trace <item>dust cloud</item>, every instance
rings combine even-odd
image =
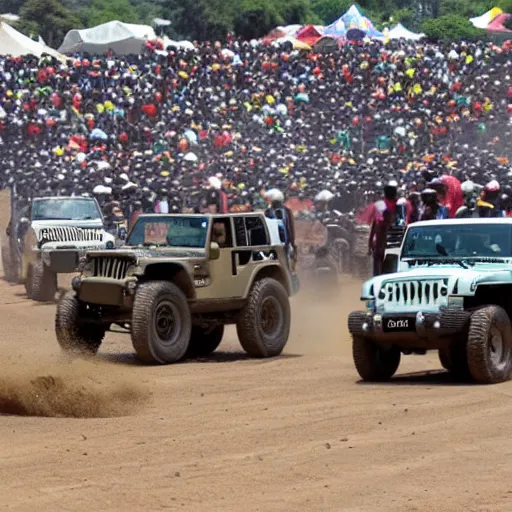
[[[362,282],[345,276],[339,283],[311,282],[304,283],[299,293],[291,299],[292,315],[292,328],[286,351],[300,353],[305,355],[340,356],[347,356],[351,350],[350,337],[347,326],[347,317],[350,312],[365,307],[360,301],[361,287]]]
[[[126,374],[115,368],[112,364],[82,359],[70,361],[59,357],[42,361],[39,357],[35,363],[26,356],[21,357],[12,354],[0,363],[0,414],[49,417],[100,418],[134,415],[146,405],[150,398],[150,392],[139,384],[129,380]]]

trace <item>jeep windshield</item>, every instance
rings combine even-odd
[[[153,246],[205,248],[208,230],[208,218],[204,217],[175,215],[169,216],[161,215],[163,216],[139,217],[128,237],[126,245],[131,246]]]
[[[407,233],[402,250],[401,259],[424,260],[434,261],[438,259],[440,263],[455,259],[477,260],[483,262],[493,262],[493,259],[512,257],[511,244],[512,226],[507,224],[453,224],[410,227]]]
[[[37,199],[32,203],[31,214],[32,221],[55,220],[101,220],[101,214],[97,204],[93,199],[77,198],[69,198],[64,199],[56,198]]]

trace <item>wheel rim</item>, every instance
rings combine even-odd
[[[506,361],[505,360],[506,350],[502,335],[500,331],[496,327],[492,327],[490,331],[489,342],[489,349],[490,357],[492,362],[495,367],[500,367],[504,365]]]
[[[153,328],[154,334],[160,345],[167,347],[172,346],[175,342],[181,331],[181,317],[178,308],[170,301],[164,300],[158,303],[155,309],[153,321]]]
[[[263,300],[261,305],[260,322],[261,328],[265,336],[272,336],[280,331],[282,324],[282,309],[278,300],[274,297],[268,297]]]

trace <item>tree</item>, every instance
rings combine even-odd
[[[92,4],[82,12],[87,16],[86,25],[90,27],[117,20],[127,23],[139,23],[139,16],[137,11],[129,0],[92,0]]]
[[[313,12],[327,25],[329,25],[335,21],[349,9],[353,2],[350,0],[313,0],[311,6]]]
[[[275,27],[284,23],[283,19],[279,14],[274,5],[268,0],[247,0],[241,4],[241,11],[236,17],[234,21],[234,29],[236,34],[248,39],[257,39],[267,34]]]
[[[416,30],[419,26],[418,19],[414,13],[411,9],[399,9],[392,14],[391,26],[394,26],[400,23],[410,30]]]
[[[19,26],[21,30],[27,33],[32,33],[40,35],[49,46],[55,47],[59,45],[68,31],[74,28],[80,28],[81,24],[78,17],[56,0],[27,0],[20,10],[19,14],[21,18]]]
[[[234,26],[234,22],[239,4],[239,0],[164,0],[162,3],[162,15],[167,19],[171,20],[171,37],[176,38],[185,38],[193,40],[224,40],[229,32],[233,30]]]
[[[422,24],[422,30],[429,38],[440,41],[450,41],[459,40],[472,41],[485,38],[485,31],[476,28],[471,24],[467,18],[456,14],[448,14],[435,19],[426,19]]]

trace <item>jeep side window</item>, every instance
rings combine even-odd
[[[235,233],[236,241],[236,245],[240,247],[248,247],[248,240],[245,222],[244,218],[236,216],[237,217],[233,217]]]
[[[230,219],[228,218],[214,218],[212,225],[212,232],[211,241],[218,243],[220,248],[229,248],[233,247],[233,240]]]
[[[248,246],[264,246],[269,244],[267,233],[262,219],[263,218],[254,216],[252,217],[246,217],[245,222],[248,235]]]

